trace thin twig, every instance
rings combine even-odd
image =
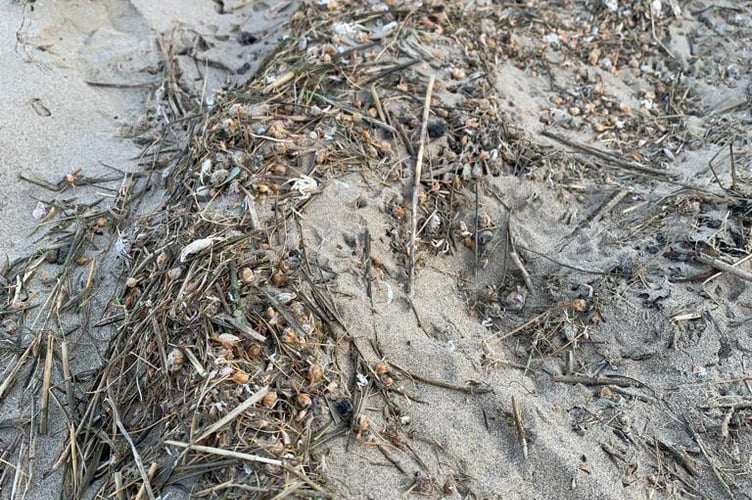
[[[210,426],[204,431],[194,441],[198,442],[204,440],[212,434],[216,432],[252,407],[255,404],[263,399],[269,392],[269,386],[266,386],[254,394],[222,418]]]
[[[728,484],[723,477],[719,469],[706,450],[704,445],[697,432],[689,421],[686,415],[681,415],[686,427],[697,444],[706,460],[707,460],[715,476],[721,485],[727,496],[732,500],[736,499]]]
[[[480,386],[480,384],[476,382],[469,382],[468,385],[461,386],[419,375],[396,364],[393,362],[388,363],[411,378],[430,385],[447,389],[463,392],[469,394],[484,394],[492,392],[494,391],[490,386]]]
[[[746,281],[752,281],[752,273],[739,268],[715,258],[711,257],[706,254],[699,252],[695,257],[696,260],[702,263],[710,266],[722,272],[726,272]],[[736,263],[741,263],[742,261]]]
[[[187,443],[183,442],[169,440],[165,440],[164,443],[167,446],[173,446],[204,453],[207,453],[219,456],[229,457],[252,462],[264,463],[265,464],[277,466],[281,466],[285,463],[280,460],[229,450],[213,447]]]
[[[512,415],[520,444],[522,448],[523,457],[526,461],[528,458],[528,444],[526,436],[526,433],[522,419],[522,412],[519,403],[513,395],[511,399],[512,403]]]
[[[134,461],[143,481],[143,485],[150,500],[154,500],[155,496],[150,484],[150,480],[140,455],[133,441],[121,420],[115,404],[110,396],[103,401],[108,403],[112,411],[112,416],[115,424],[130,446]]]
[[[417,212],[422,166],[427,138],[427,131],[430,112],[432,94],[436,76],[432,74],[429,79],[424,105],[419,147],[415,166],[413,190],[412,196],[411,227],[410,253],[408,279],[407,287],[408,295],[412,293],[417,247],[416,243],[417,219]]]
[[[636,163],[629,162],[622,159],[609,152],[573,141],[547,130],[542,130],[541,135],[555,140],[574,149],[598,158],[621,168],[659,176],[672,178],[676,176],[666,171],[652,168]]]
[[[53,334],[49,331],[47,333],[47,340],[43,378],[43,383],[41,399],[41,411],[39,432],[44,435],[46,435],[48,431],[49,405],[49,400],[52,377],[54,340]]]

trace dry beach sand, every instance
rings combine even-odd
[[[6,77],[0,121],[3,153],[2,296],[0,487],[4,498],[397,498],[752,498],[752,424],[750,220],[750,58],[752,50],[752,2],[682,1],[435,2],[431,1],[169,2],[11,2],[0,5],[0,49]]]

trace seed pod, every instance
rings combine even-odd
[[[323,370],[319,366],[315,365],[311,365],[308,370],[308,377],[310,384],[314,384],[319,381],[323,378]]]
[[[249,359],[255,359],[259,357],[262,353],[262,349],[261,345],[254,343],[247,348],[246,353]]]
[[[226,349],[231,349],[239,343],[241,339],[237,336],[232,334],[227,333],[223,333],[218,336],[218,340]]]
[[[299,339],[297,335],[294,330],[290,327],[286,327],[283,331],[281,338],[282,343],[291,344],[298,343]]]
[[[233,374],[232,379],[235,383],[240,384],[240,385],[245,384],[249,381],[250,377],[248,373],[244,372],[245,371],[238,370]]]
[[[261,402],[264,407],[269,409],[273,408],[276,403],[278,399],[278,394],[274,391],[269,391],[263,398]]]
[[[572,300],[572,308],[577,312],[582,312],[586,311],[587,307],[587,303],[585,299],[579,298],[575,298],[577,299]]]
[[[303,393],[301,393],[296,396],[296,402],[299,407],[304,408],[310,407],[312,403],[311,397],[307,394]]]

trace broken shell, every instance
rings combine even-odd
[[[178,266],[171,269],[167,271],[167,277],[172,281],[176,280],[177,279],[181,276],[182,272],[182,268]]]
[[[196,240],[192,242],[184,247],[180,254],[180,262],[185,262],[188,257],[193,254],[198,253],[212,246],[215,241],[221,240],[221,238],[215,237],[205,238]]]
[[[486,245],[492,240],[494,235],[493,231],[489,230],[483,230],[478,232],[478,243],[481,245]]]
[[[179,349],[175,348],[168,354],[167,359],[167,369],[168,373],[174,373],[180,370],[184,364],[185,358],[183,352]]]
[[[201,169],[201,177],[203,180],[203,176],[209,175],[211,173],[212,169],[212,161],[211,159],[207,159],[202,162]]]
[[[211,174],[210,180],[211,184],[215,186],[222,183],[226,180],[229,175],[229,171],[226,169],[219,169]]]
[[[211,190],[209,187],[205,186],[201,186],[196,189],[195,195],[197,200],[200,201],[207,201],[211,199]]]

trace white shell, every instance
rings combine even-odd
[[[184,247],[180,254],[180,263],[184,262],[191,255],[200,252],[212,246],[215,241],[223,239],[218,237],[211,237],[207,238],[196,240]]]

